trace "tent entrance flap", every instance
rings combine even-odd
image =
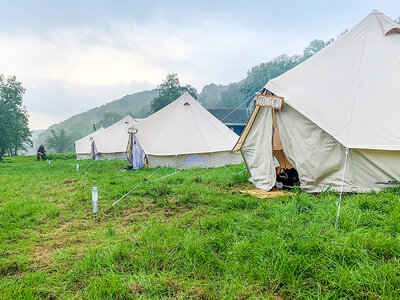
[[[93,137],[90,137],[91,146],[90,151],[90,157],[94,160],[99,160],[99,154],[95,141]]]
[[[275,114],[275,110],[273,110],[273,134],[272,141],[273,155],[279,164],[279,166],[276,166],[276,180],[278,184],[279,182],[282,186],[289,187],[294,187],[299,185],[299,178],[298,173],[290,162],[287,158],[282,146],[282,144],[279,133],[279,129],[276,120]]]
[[[274,164],[272,144],[273,130],[272,110],[264,107],[256,106],[253,112],[253,122],[251,126],[247,125],[249,129],[239,148],[246,164],[250,176],[249,181],[253,183],[258,188],[269,191],[275,186],[276,180],[276,172]],[[243,132],[241,136],[245,136]]]
[[[275,114],[275,110],[273,110],[273,136],[272,140],[273,150],[273,154],[278,161],[279,163],[279,167],[277,167],[277,174],[279,174],[282,170],[283,169],[292,169],[293,167],[291,163],[288,160],[284,152],[282,147],[282,143],[279,135],[279,131],[276,120]]]
[[[242,142],[237,144],[245,161],[250,177],[250,181],[257,187],[269,191],[275,186],[277,181],[286,186],[293,186],[293,177],[298,178],[297,171],[294,170],[293,165],[288,159],[283,149],[276,123],[273,109],[265,107],[256,106],[253,113],[254,118],[251,126],[247,126],[248,130],[245,137]],[[264,145],[259,148],[258,145]]]
[[[139,169],[147,165],[146,162],[146,156],[142,147],[138,140],[133,132],[129,132],[129,138],[127,148],[127,157],[128,161],[132,164],[132,169]]]

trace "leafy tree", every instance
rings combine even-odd
[[[154,98],[150,105],[151,113],[154,113],[171,103],[182,95],[185,91],[192,95],[197,100],[197,92],[195,88],[189,85],[181,86],[177,74],[173,73],[174,74],[168,74],[166,80],[161,84],[157,88],[160,94]]]
[[[247,77],[241,87],[242,95],[242,99],[247,98],[251,96],[256,92],[260,90],[269,80],[278,76],[296,66],[302,61],[302,57],[298,55],[290,56],[283,54],[270,61],[266,63],[263,63],[254,67],[248,72]]]
[[[321,50],[332,42],[333,42],[333,39],[326,41],[316,39],[312,41],[311,41],[309,45],[303,50],[303,54],[302,61],[303,61],[309,58]]]
[[[131,111],[131,116],[135,116],[135,118],[145,118],[150,115],[151,111],[150,113],[150,105],[145,105],[136,113],[132,113]]]
[[[46,143],[46,145],[50,148],[54,150],[58,153],[62,153],[66,151],[66,150],[70,148],[76,137],[72,135],[68,135],[64,129],[58,130],[56,131],[52,129],[51,132],[51,136],[47,138]]]
[[[5,79],[3,75],[0,75],[0,151],[0,160],[5,154],[12,155],[17,155],[19,150],[26,150],[28,146],[32,146],[32,141],[30,140],[31,134],[28,127],[28,116],[26,108],[22,105],[25,89],[15,76],[11,76]]]
[[[202,104],[204,106],[208,108],[213,108],[220,107],[222,103],[221,100],[221,89],[222,85],[218,86],[214,83],[212,83],[203,87],[202,91],[199,96],[199,100]]]
[[[201,94],[199,96],[200,101],[208,108],[223,107],[238,107],[245,100],[250,98],[264,86],[269,80],[278,76],[296,66],[310,57],[332,42],[333,38],[327,41],[314,40],[305,48],[302,55],[297,55],[289,56],[285,54],[279,56],[265,63],[252,67],[250,71],[248,71],[246,79],[245,79],[238,83],[232,83],[226,86],[211,84],[204,87]]]
[[[230,83],[227,88],[222,90],[221,93],[221,100],[223,107],[235,108],[243,102],[243,95],[241,91],[241,84],[239,83]]]
[[[97,121],[96,128],[97,130],[102,127],[106,128],[123,118],[123,115],[120,114],[115,112],[108,112],[104,114],[102,118],[98,123]]]

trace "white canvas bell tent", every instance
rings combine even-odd
[[[248,123],[234,150],[241,151],[250,174],[250,181],[260,188],[269,190],[276,184],[276,172],[273,160],[273,153],[278,159],[282,168],[287,163],[298,171],[301,188],[311,192],[319,192],[328,188],[339,191],[343,187],[344,192],[365,192],[395,185],[400,179],[400,122],[398,117],[400,110],[400,26],[375,9],[371,14],[342,36],[309,59],[291,70],[268,82],[262,93],[285,97],[282,110],[275,110],[265,107],[256,106]]]
[[[188,93],[186,91],[181,97],[157,112],[138,123],[133,127],[137,130],[135,137],[140,144],[146,156],[149,167],[162,166],[167,166],[181,169],[193,167],[217,167],[225,165],[240,163],[242,159],[240,155],[231,153],[231,150],[237,141],[238,136],[210,113]]]
[[[109,159],[126,159],[126,150],[129,138],[128,129],[138,122],[129,115],[127,116],[105,129],[100,129],[93,133],[79,140],[75,141],[75,147],[78,160],[92,158],[95,156],[100,160]],[[97,153],[92,153],[94,148]]]
[[[93,138],[99,134],[99,133],[105,129],[102,126],[101,128],[82,138],[74,142],[75,148],[77,155],[78,159],[80,154],[81,156],[80,160],[81,159],[93,158],[92,156],[93,146],[94,146],[92,142]],[[80,152],[78,156],[78,148]]]

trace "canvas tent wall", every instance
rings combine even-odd
[[[210,113],[188,93],[186,91],[181,97],[162,109],[133,126],[137,129],[136,137],[146,154],[149,166],[152,167],[165,165],[176,168],[205,167],[217,167],[230,164],[240,163],[242,159],[240,155],[230,152],[239,137]]]
[[[283,153],[299,174],[301,188],[311,192],[319,192],[328,188],[339,190],[344,176],[344,192],[364,192],[394,185],[400,180],[400,123],[397,116],[400,109],[400,26],[375,9],[370,15],[334,42],[309,59],[293,69],[267,83],[264,91],[286,98],[283,109],[279,111],[257,106],[234,150],[241,150],[250,174],[251,180],[257,187],[269,190],[275,185],[276,174],[273,162],[273,136],[278,134],[273,128],[275,114],[276,123]],[[348,153],[345,171],[346,152]]]
[[[138,122],[129,115],[127,116],[105,129],[99,130],[75,142],[75,144],[77,159],[86,159],[91,158],[91,151],[92,143],[91,139],[93,140],[97,149],[99,159],[103,160],[106,159],[126,159],[126,150],[129,138],[128,131],[129,128],[134,126]]]
[[[87,159],[91,158],[92,143],[91,139],[94,139],[98,134],[104,130],[103,126],[101,128],[94,132],[74,142],[76,154],[78,159]]]

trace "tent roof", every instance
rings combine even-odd
[[[238,136],[210,113],[188,93],[186,91],[181,97],[157,112],[138,123],[134,127],[138,129],[136,136],[147,154],[154,155],[171,155],[182,154],[205,153],[224,151],[230,151],[236,143]]]
[[[398,114],[400,110],[400,25],[396,23],[375,9],[362,21],[334,42],[301,64],[278,77],[269,81],[265,88],[277,95],[284,97],[286,103],[315,123],[345,146],[351,148],[377,149],[384,150],[400,150],[400,123],[398,119]]]
[[[81,154],[85,153],[89,153],[91,148],[91,143],[90,139],[91,137],[95,138],[100,132],[104,130],[104,129],[102,126],[101,128],[78,140],[74,142],[76,149],[76,153]]]
[[[75,142],[76,149],[76,153],[90,153],[91,145],[90,138],[93,137],[98,151],[100,153],[118,153],[125,152],[127,147],[129,136],[128,129],[138,122],[129,115],[124,117],[124,118],[103,130],[99,130],[90,135],[79,140]]]

